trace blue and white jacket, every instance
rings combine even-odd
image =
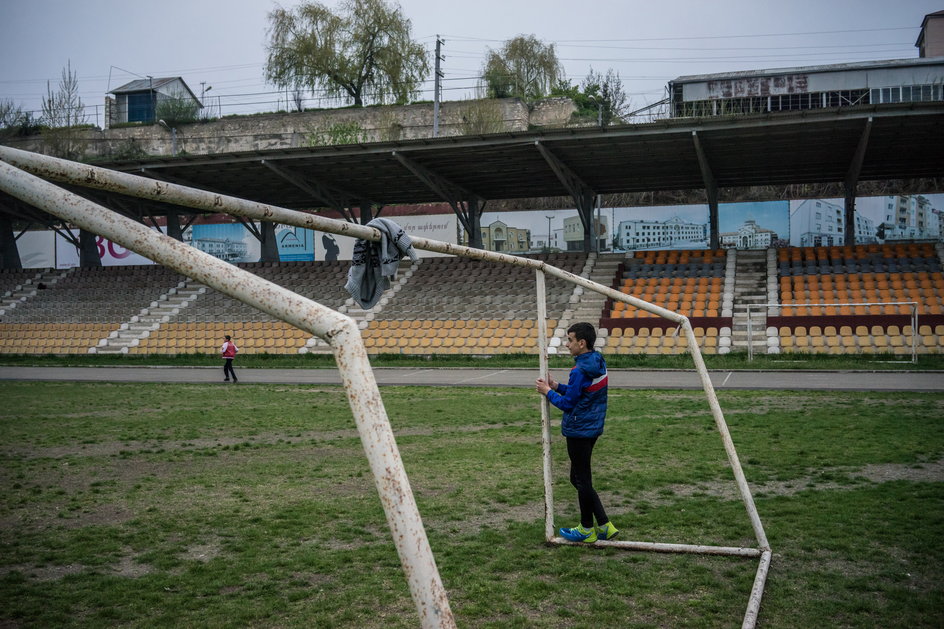
[[[596,437],[602,435],[607,407],[607,396],[608,380],[606,364],[601,353],[594,351],[576,356],[576,366],[571,370],[568,384],[558,383],[557,391],[549,390],[546,397],[550,403],[563,411],[562,434],[566,437]]]

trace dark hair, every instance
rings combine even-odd
[[[576,340],[582,340],[586,341],[587,349],[592,351],[596,338],[596,333],[594,328],[591,324],[584,322],[579,322],[570,326],[567,331],[569,333],[573,333]]]
[[[229,341],[230,339],[231,341],[231,336],[229,335],[224,335],[225,340]]]

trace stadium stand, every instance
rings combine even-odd
[[[191,283],[192,288],[200,289],[198,297],[182,308],[136,346],[129,348],[129,353],[216,353],[221,345],[223,334],[230,334],[242,353],[296,354],[311,339],[310,335],[224,294],[197,283]],[[343,306],[348,295],[342,288],[350,262],[295,262],[267,263],[238,263],[241,268],[336,310]]]
[[[535,353],[534,326],[536,307],[533,270],[522,267],[499,266],[492,263],[452,257],[425,258],[417,266],[411,281],[403,284],[396,297],[373,317],[363,334],[369,353],[427,354],[432,353],[489,354],[504,353]],[[574,291],[573,284],[548,276],[546,287],[549,332],[553,332]],[[586,254],[553,254],[533,257],[578,275],[586,262]]]
[[[633,253],[618,270],[613,287],[623,292],[689,316],[697,336],[703,339],[702,350],[706,353],[725,353],[730,350],[731,316],[725,316],[722,307],[726,295],[733,292],[733,268],[726,264],[727,254],[722,250],[668,250],[637,252]],[[650,353],[673,354],[686,352],[686,339],[676,329],[675,325],[650,313],[617,301],[607,299],[600,325],[608,331],[607,349],[615,354]]]
[[[781,306],[778,315],[767,317],[768,352],[889,353],[900,355],[912,354],[912,342],[919,353],[940,352],[939,336],[935,332],[944,322],[944,275],[938,250],[932,243],[863,245],[853,247],[815,247],[781,249],[778,253],[779,295]],[[911,319],[912,308],[907,305],[888,305],[892,302],[916,302],[919,325],[916,338]]]
[[[163,267],[151,265],[67,270],[36,269],[0,273],[5,307],[0,305],[0,352],[60,354],[117,351],[138,354],[217,353],[224,334],[231,334],[243,353],[299,353],[329,350],[321,340]],[[911,354],[913,342],[921,353],[944,353],[944,247],[928,243],[768,250],[766,285],[760,280],[762,299],[774,303],[754,332],[765,341],[768,353]],[[357,319],[369,354],[460,354],[536,353],[534,270],[450,257],[429,257],[414,263],[402,261],[400,279],[372,310],[360,311],[343,288],[350,262],[296,262],[240,264],[245,269]],[[731,332],[744,296],[734,289],[739,251],[645,251],[622,256],[573,253],[538,256],[553,265],[689,316],[705,353],[730,352],[739,332]],[[607,354],[673,354],[687,351],[686,341],[669,322],[558,279],[546,277],[550,351],[561,351],[561,339],[572,320],[593,320],[600,328],[599,346]],[[918,325],[914,330],[909,306],[851,305],[896,301],[918,302]]]
[[[124,266],[87,269],[72,269],[65,273],[13,309],[4,313],[0,325],[0,351],[10,353],[86,353],[140,310],[140,304],[157,299],[180,280],[181,275],[159,266]]]

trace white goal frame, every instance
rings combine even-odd
[[[0,190],[58,217],[108,239],[327,341],[331,346],[396,547],[423,627],[447,629],[456,625],[364,345],[355,321],[347,316],[189,246],[49,182],[53,181],[93,188],[203,210],[280,223],[377,242],[381,233],[373,228],[42,155],[0,145]],[[415,237],[414,248],[535,269],[537,300],[537,339],[540,377],[548,373],[545,275],[556,277],[673,321],[683,330],[757,542],[756,548],[632,541],[600,541],[595,544],[631,550],[748,557],[760,559],[741,628],[755,627],[772,553],[689,318],[540,261]],[[572,544],[554,534],[554,512],[549,405],[545,397],[540,404],[541,415],[545,501],[545,538],[551,544]]]

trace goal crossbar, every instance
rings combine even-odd
[[[374,228],[111,170],[0,146],[0,190],[91,232],[107,238],[131,250],[327,341],[332,349],[393,538],[423,627],[454,628],[455,622],[359,330],[351,318],[134,221],[47,181],[66,183],[213,212],[220,212],[378,242],[382,234]],[[542,376],[548,372],[545,275],[551,275],[677,323],[684,334],[757,542],[757,549],[644,542],[601,542],[597,544],[635,550],[742,556],[760,559],[741,628],[751,628],[755,625],[771,559],[770,547],[691,325],[687,317],[550,265],[546,262],[411,236],[414,248],[456,256],[533,268],[536,276],[539,367]],[[549,404],[545,398],[541,403],[546,542],[558,544],[570,543],[554,535],[551,473]]]

